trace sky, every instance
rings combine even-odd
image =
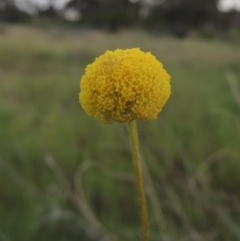
[[[25,1],[30,2],[28,3],[32,3],[35,5],[42,7],[47,7],[51,2],[57,9],[61,9],[69,0],[16,0],[14,1],[20,6],[22,6],[22,3]],[[240,12],[240,0],[220,0],[219,9],[219,10],[224,11],[229,11],[233,9],[239,10]]]
[[[62,9],[65,4],[71,0],[14,0],[14,1],[19,8],[32,12],[33,11],[34,13],[34,7],[31,9],[27,8],[29,7],[29,3],[30,5],[33,4],[35,6],[42,8],[47,8],[50,4],[54,6],[57,9]],[[28,7],[26,7],[27,5]]]
[[[219,5],[219,9],[223,11],[228,11],[234,9],[239,10],[240,12],[240,0],[221,0]]]

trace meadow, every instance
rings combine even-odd
[[[36,241],[40,240],[77,241],[105,240],[97,230],[99,223],[121,240],[139,241],[140,223],[128,134],[125,124],[114,123],[109,126],[87,115],[78,103],[79,82],[86,66],[108,49],[139,47],[145,51],[151,51],[163,64],[172,77],[172,95],[156,121],[137,121],[142,156],[147,167],[144,167],[150,227],[150,241],[229,241],[240,240],[240,61],[240,45],[218,40],[205,40],[192,37],[181,40],[165,36],[153,36],[138,30],[132,31],[125,30],[114,34],[91,30],[45,29],[21,26],[4,26],[0,32],[0,241]]]

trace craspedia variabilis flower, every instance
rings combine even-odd
[[[158,114],[168,99],[171,93],[170,76],[163,67],[161,63],[149,52],[146,53],[137,48],[123,50],[119,49],[112,51],[108,51],[96,59],[92,64],[88,65],[80,82],[80,89],[79,100],[83,108],[89,115],[99,119],[105,123],[111,123],[111,121],[122,122],[129,122],[135,119],[147,120],[156,119]]]

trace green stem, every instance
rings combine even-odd
[[[144,189],[142,172],[140,159],[139,148],[137,132],[136,124],[135,120],[133,121],[128,123],[128,125],[130,137],[132,149],[133,161],[134,168],[136,181],[138,196],[140,204],[141,221],[142,229],[142,241],[148,241],[148,218],[146,201]]]

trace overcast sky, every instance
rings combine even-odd
[[[47,6],[52,2],[55,7],[59,9],[61,9],[66,3],[67,2],[71,0],[28,0],[26,1],[31,2],[38,6],[46,7]],[[240,11],[240,0],[220,0],[220,2],[219,9],[223,11],[228,11],[232,9],[236,9]],[[16,0],[14,1],[18,3],[18,5],[22,5],[23,0]]]
[[[219,9],[224,11],[228,11],[232,9],[236,9],[240,11],[240,0],[221,0],[220,3]]]

